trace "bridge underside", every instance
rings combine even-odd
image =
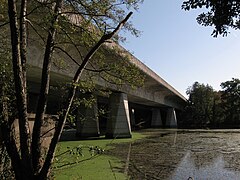
[[[108,64],[114,63],[127,62],[122,65],[130,64],[137,68],[144,78],[144,85],[135,89],[131,88],[130,84],[126,83],[122,85],[117,85],[109,82],[97,73],[90,73],[84,70],[80,80],[89,82],[89,78],[94,74],[93,80],[97,88],[102,88],[113,92],[103,97],[99,93],[91,94],[98,99],[91,107],[86,107],[82,105],[78,106],[73,112],[76,116],[75,120],[76,122],[77,135],[83,137],[99,136],[100,134],[104,134],[108,137],[112,138],[119,137],[131,137],[131,130],[146,127],[177,127],[177,121],[175,109],[182,109],[186,103],[186,99],[169,84],[135,57],[118,45],[113,43],[108,43],[104,48],[109,49],[104,53],[104,58]],[[61,106],[64,101],[64,97],[63,93],[67,83],[71,83],[78,66],[68,57],[63,53],[55,51],[54,56],[56,62],[52,64],[51,73],[51,85],[46,114],[57,114]],[[28,43],[28,58],[29,62],[27,70],[28,80],[28,91],[29,107],[28,112],[33,113],[35,112],[40,86],[41,73],[44,56],[44,50],[41,44],[38,43],[33,36],[33,40]],[[92,62],[86,68],[93,70],[98,67],[98,57],[93,57]],[[70,45],[68,48],[70,54],[78,59],[79,54]],[[99,113],[102,107],[106,108],[106,113]],[[56,85],[61,86],[60,90],[54,92]],[[118,76],[117,72],[113,75]],[[83,53],[86,51],[83,48]],[[89,94],[84,95],[89,97]]]
[[[77,135],[81,137],[92,137],[102,135],[104,135],[108,138],[122,138],[131,137],[131,131],[143,128],[160,127],[164,127],[177,128],[177,119],[175,109],[170,107],[163,107],[165,106],[158,107],[148,106],[141,104],[136,104],[128,100],[127,94],[120,92],[113,92],[108,99],[99,97],[97,102],[91,107],[83,107],[79,110],[79,114],[85,116],[85,118],[77,118]],[[98,115],[97,113],[98,106],[101,109],[103,106],[108,114]]]
[[[90,106],[81,105],[74,111],[75,117],[76,131],[76,135],[81,138],[92,137],[96,137],[104,134],[107,138],[124,138],[131,137],[131,131],[143,128],[160,127],[164,127],[177,128],[177,119],[175,109],[171,107],[144,100],[140,98],[129,96],[125,93],[116,91],[111,93],[108,97],[103,97],[98,95],[94,95],[96,99]],[[61,99],[61,92],[56,92],[49,95],[48,106],[46,113],[51,114],[57,114],[57,113],[62,102]],[[28,111],[34,114],[36,107],[36,103],[38,96],[38,85],[30,82],[29,92],[29,107]],[[89,94],[80,95],[80,99],[81,97],[87,98],[93,95],[88,93]]]
[[[101,135],[105,135],[109,138],[124,137],[131,137],[131,131],[135,129],[155,127],[170,127],[177,128],[177,118],[175,109],[180,109],[184,106],[185,102],[182,97],[170,90],[165,86],[149,76],[146,77],[144,86],[135,90],[129,87],[123,86],[125,87],[116,88],[113,86],[106,86],[100,79],[96,82],[98,87],[102,87],[108,89],[113,93],[104,97],[97,94],[94,95],[97,100],[91,107],[80,106],[74,111],[76,124],[77,136],[84,137],[93,137]],[[28,108],[29,113],[34,113],[36,108],[36,104],[38,97],[40,86],[37,82],[40,82],[41,68],[33,65],[28,68],[28,74],[29,110]],[[46,111],[47,114],[57,114],[60,108],[59,108],[64,101],[62,96],[62,90],[54,91],[53,92],[50,87],[50,94],[48,100],[48,105]],[[61,71],[51,72],[51,81],[50,83],[53,90],[59,82],[66,85],[67,82],[71,82],[71,76]],[[104,106],[106,114],[99,113],[99,110]]]

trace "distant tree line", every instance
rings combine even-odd
[[[196,82],[188,88],[186,93],[189,97],[188,102],[181,117],[179,121],[179,127],[182,128],[240,128],[240,80],[232,77],[232,80],[221,83],[221,91],[216,91],[209,85],[202,84],[198,82]]]
[[[221,83],[222,90],[216,92],[211,86],[202,84],[195,82],[192,86],[188,88],[187,93],[189,96],[188,104],[185,109],[180,121],[178,121],[180,126],[186,128],[231,128],[240,128],[240,90],[239,83],[240,85],[240,80],[233,78],[232,80]],[[230,33],[230,29],[240,30],[240,0],[184,0],[182,5],[182,9],[188,11],[196,9],[201,9],[200,13],[196,19],[199,24],[203,26],[208,26],[213,27],[212,36],[217,37],[221,35],[226,36]]]

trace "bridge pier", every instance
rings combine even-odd
[[[161,112],[159,108],[152,108],[152,116],[151,123],[151,127],[162,127],[162,125]]]
[[[177,128],[177,122],[176,113],[174,108],[168,108],[167,113],[166,122],[165,127]]]
[[[77,113],[76,131],[77,129],[76,135],[79,137],[97,137],[100,135],[99,124],[98,115],[98,111],[97,102],[96,102],[94,103],[93,103],[92,107],[85,107],[84,105],[80,105],[80,106]]]
[[[130,138],[131,136],[131,132],[130,119],[128,101],[127,94],[124,93],[114,92],[110,95],[109,109],[110,111],[108,122],[107,120],[106,138]]]

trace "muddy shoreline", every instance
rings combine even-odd
[[[132,179],[178,179],[178,180],[191,178],[196,179],[240,179],[240,130],[173,130],[153,129],[151,130],[143,130],[140,132],[148,136],[144,139],[138,140],[132,143],[126,143],[115,145],[113,149],[107,152],[110,155],[115,156],[121,159],[125,165],[120,171],[125,172]]]

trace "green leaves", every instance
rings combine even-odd
[[[217,109],[219,104],[217,92],[213,90],[213,89],[210,85],[206,85],[195,82],[192,86],[188,88],[187,93],[189,96],[188,104],[186,108],[186,114],[187,112],[186,121],[189,121],[189,125],[198,128],[213,127],[217,125],[216,120],[217,115],[216,114]]]
[[[235,124],[240,125],[240,80],[235,78],[232,78],[232,80],[221,83],[222,90],[223,88],[221,99],[222,97],[222,104],[224,111],[224,115],[226,119],[226,124]]]
[[[1,123],[3,119],[2,115],[5,114],[1,111],[3,111],[2,106],[4,102],[7,103],[7,108],[9,118],[13,118],[16,117],[16,100],[14,88],[14,82],[13,78],[12,65],[10,60],[10,56],[9,52],[5,49],[7,51],[3,51],[3,53],[0,49],[0,96],[1,94],[0,99],[0,123]]]
[[[228,32],[229,32],[228,28],[238,29],[240,28],[239,24],[240,14],[240,1],[236,0],[187,0],[189,1],[184,1],[182,5],[182,9],[187,10],[187,11],[193,9],[202,8],[208,12],[206,13],[201,13],[197,18],[197,22],[202,25],[205,26],[214,26],[214,31],[213,29],[212,35],[213,37],[217,37],[218,35],[227,36]]]
[[[81,145],[79,145],[75,147],[68,147],[62,152],[58,152],[54,160],[54,168],[61,168],[67,166],[69,166],[80,163],[84,161],[89,160],[99,155],[103,154],[105,150],[102,148],[101,147],[92,145],[86,146],[79,144]]]
[[[187,93],[189,95],[189,99],[188,104],[185,110],[186,114],[185,115],[185,119],[183,123],[189,123],[189,125],[193,125],[195,127],[208,127],[217,128],[221,127],[226,128],[234,128],[239,127],[240,123],[240,80],[232,77],[232,80],[221,83],[222,90],[217,92],[213,90],[212,86],[202,84],[195,82],[192,86],[188,88]]]

